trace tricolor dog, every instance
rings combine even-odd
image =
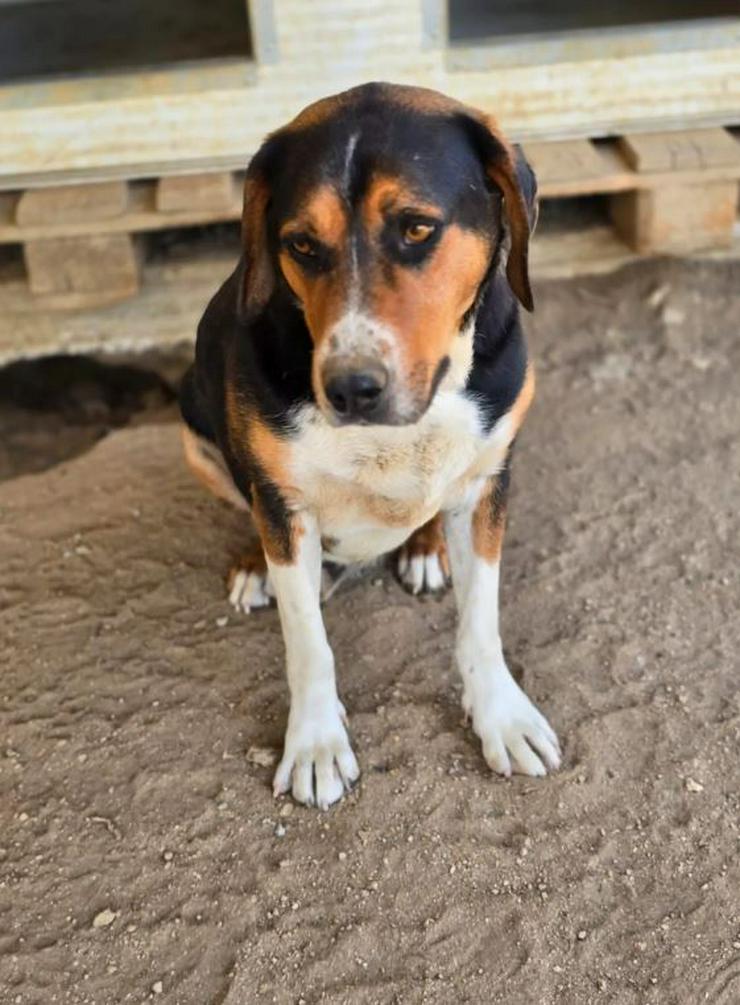
[[[363,563],[395,550],[401,579],[415,592],[441,588],[450,572],[459,613],[456,657],[463,684],[463,704],[491,769],[540,776],[560,765],[559,743],[549,723],[514,681],[504,660],[498,622],[499,571],[512,445],[533,397],[534,381],[519,321],[519,304],[533,308],[527,265],[528,241],[536,219],[536,179],[519,151],[507,144],[491,118],[427,89],[370,83],[313,104],[267,139],[249,165],[245,183],[242,256],[235,270],[212,299],[199,326],[195,364],[184,382],[182,400],[186,457],[198,477],[217,495],[252,513],[262,548],[245,556],[230,576],[230,601],[245,612],[277,600],[286,650],[290,708],[283,755],[274,778],[274,792],[325,808],[339,799],[360,775],[336,686],[334,660],[322,620],[320,588],[323,561]]]

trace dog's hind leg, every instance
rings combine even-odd
[[[228,470],[218,447],[212,442],[196,433],[187,425],[183,424],[181,432],[186,462],[197,479],[217,497],[244,511],[249,509],[247,502],[235,484]]]
[[[440,592],[449,586],[450,572],[442,515],[438,514],[422,526],[417,529],[399,549],[396,556],[398,576],[404,588],[415,595]]]
[[[243,511],[249,511],[248,504],[232,479],[217,446],[194,432],[188,425],[182,427],[183,445],[187,462],[197,479],[217,497]],[[227,588],[230,602],[235,609],[244,613],[269,605],[273,597],[264,552],[258,538],[253,542],[236,561],[230,570],[227,579]]]

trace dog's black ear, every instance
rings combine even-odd
[[[240,275],[238,312],[243,316],[252,317],[262,310],[270,298],[275,286],[275,275],[268,245],[267,216],[271,198],[271,174],[275,159],[276,140],[274,136],[268,138],[250,163],[245,177],[242,219],[242,259],[240,265]]]
[[[528,269],[528,253],[529,239],[537,220],[537,189],[535,175],[519,149],[511,147],[500,133],[493,119],[475,112],[464,116],[467,129],[484,167],[488,179],[500,192],[503,197],[504,211],[510,238],[510,247],[506,268],[506,272],[510,287],[522,305],[530,311],[534,308]]]
[[[517,144],[512,146],[514,156],[516,175],[527,209],[530,238],[534,234],[539,214],[539,202],[536,176],[531,166],[526,159],[521,149]]]

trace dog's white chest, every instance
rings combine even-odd
[[[457,497],[464,491],[465,473],[473,469],[489,438],[483,438],[476,405],[457,392],[441,392],[419,422],[410,426],[330,426],[316,408],[305,407],[298,418],[299,432],[292,451],[291,482],[299,498],[317,516],[328,554],[340,561],[365,561],[398,547],[411,533],[442,509],[454,505]]]

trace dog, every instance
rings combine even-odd
[[[290,706],[283,754],[274,777],[274,792],[323,809],[339,800],[359,777],[321,612],[322,562],[363,563],[398,550],[400,578],[415,592],[441,589],[450,570],[458,609],[456,659],[463,682],[463,704],[491,770],[539,777],[559,767],[561,753],[555,732],[511,676],[504,659],[498,621],[499,570],[512,448],[535,389],[520,322],[519,305],[533,309],[527,262],[529,237],[537,218],[536,178],[520,151],[507,143],[492,118],[431,90],[373,82],[318,101],[268,137],[250,163],[245,178],[241,258],[234,271],[211,300],[198,327],[195,363],[182,383],[181,404],[185,457],[198,478],[216,495],[251,513],[261,544],[230,573],[230,600],[246,613],[276,598],[286,650]]]

